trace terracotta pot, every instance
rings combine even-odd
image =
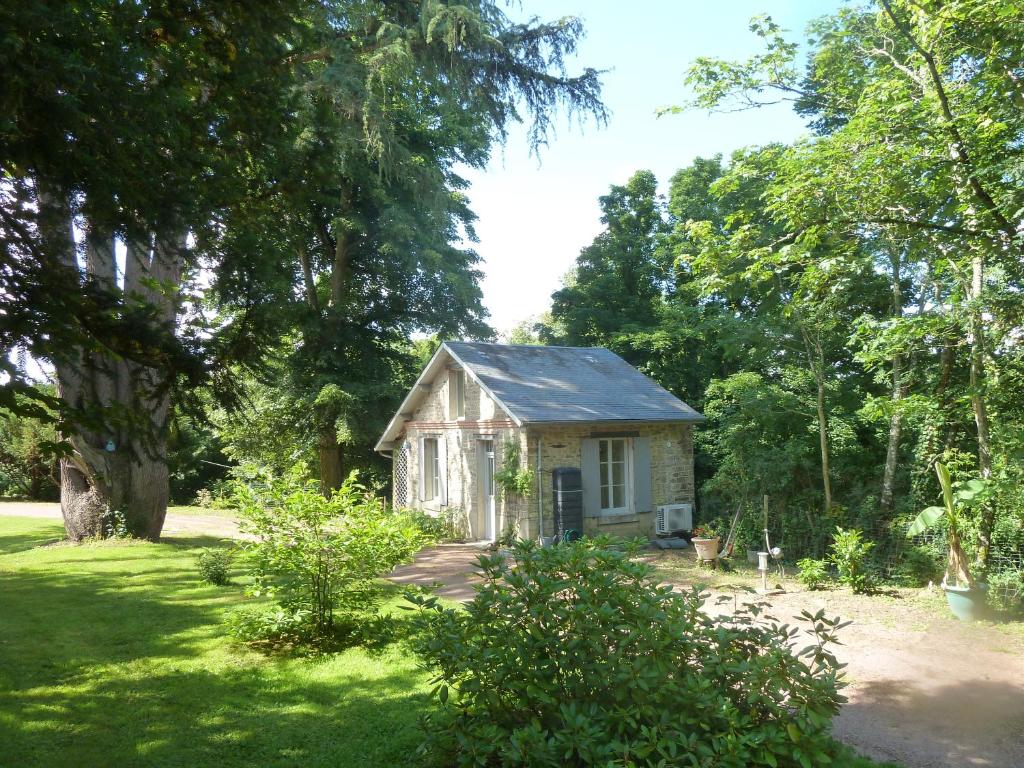
[[[720,537],[713,538],[693,538],[692,542],[695,548],[697,556],[700,560],[707,561],[713,561],[718,558]]]

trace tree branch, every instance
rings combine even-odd
[[[944,84],[933,54],[920,43],[905,22],[897,17],[892,8],[890,0],[881,0],[883,7],[895,26],[908,42],[922,57],[926,64],[952,144],[951,149],[956,159],[966,170],[968,184],[975,198],[994,219],[999,230],[1012,242],[1017,236],[1016,228],[1003,214],[994,199],[985,187],[981,184],[965,141],[957,125]]]

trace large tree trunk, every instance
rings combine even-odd
[[[984,262],[979,254],[972,259],[971,307],[970,386],[972,408],[974,415],[977,433],[979,464],[982,477],[988,480],[991,476],[991,449],[987,409],[984,390],[985,386],[984,356],[985,348],[984,320],[980,301],[984,277]],[[979,573],[983,577],[987,569],[994,523],[995,509],[993,503],[986,503],[982,508],[978,534],[979,538],[978,559]]]
[[[59,395],[69,406],[85,416],[73,434],[64,435],[72,453],[60,462],[61,506],[68,537],[73,540],[116,534],[158,540],[166,513],[169,492],[166,456],[166,433],[170,410],[169,380],[166,372],[97,350],[74,349],[55,361]],[[123,290],[121,300],[144,301],[155,309],[157,322],[173,327],[178,307],[184,237],[128,241],[123,289],[118,286],[114,239],[90,231],[86,240],[85,277],[115,297]],[[58,196],[39,189],[39,202],[47,249],[59,254],[71,280],[81,279],[68,206]]]
[[[880,501],[880,507],[883,512],[888,512],[892,509],[894,493],[895,478],[898,462],[898,455],[901,435],[902,415],[899,411],[894,411],[890,418],[886,459],[885,463]],[[893,400],[897,407],[901,395],[894,391]]]
[[[344,312],[351,284],[351,247],[349,231],[344,218],[340,217],[335,223],[334,249],[330,263],[330,298],[328,311],[337,314]],[[341,486],[345,478],[343,446],[338,443],[335,423],[331,420],[324,429],[319,440],[320,481],[321,492],[327,497]],[[340,199],[342,215],[348,215],[352,206],[352,191],[348,184],[343,184]],[[312,278],[307,286],[311,307],[318,310]]]
[[[341,487],[344,480],[344,460],[343,448],[338,442],[333,430],[322,433],[319,445],[320,475],[321,492],[327,497],[334,491]]]
[[[893,355],[892,368],[892,383],[891,400],[893,407],[890,422],[886,457],[880,501],[880,507],[883,512],[889,512],[892,507],[900,441],[902,421],[900,406],[903,392],[902,375],[902,356],[898,352]],[[899,318],[902,314],[901,261],[899,251],[893,248],[890,253],[893,302],[893,318]]]
[[[107,451],[93,451],[89,460],[84,459],[83,449],[90,452],[81,436],[77,435],[70,439],[75,448],[74,458],[63,460],[61,468],[61,508],[68,537],[75,541],[123,534],[152,540],[159,539],[166,514],[168,499],[168,470],[165,458],[150,456],[152,446],[137,444],[122,446],[107,456],[102,455]]]

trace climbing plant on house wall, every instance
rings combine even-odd
[[[517,498],[525,498],[529,496],[535,484],[535,472],[527,467],[521,466],[521,447],[517,440],[508,440],[503,443],[501,468],[495,473],[494,480],[502,498],[507,500]]]

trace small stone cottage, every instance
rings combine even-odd
[[[577,348],[447,341],[436,351],[377,444],[376,450],[393,458],[394,505],[420,508],[432,514],[451,514],[475,540],[493,540],[510,528],[523,538],[554,535],[552,470],[565,467],[579,468],[582,485],[583,533],[654,536],[656,510],[694,502],[692,427],[704,417],[616,355],[604,348]],[[529,491],[503,492],[494,479],[505,468],[530,481]]]

